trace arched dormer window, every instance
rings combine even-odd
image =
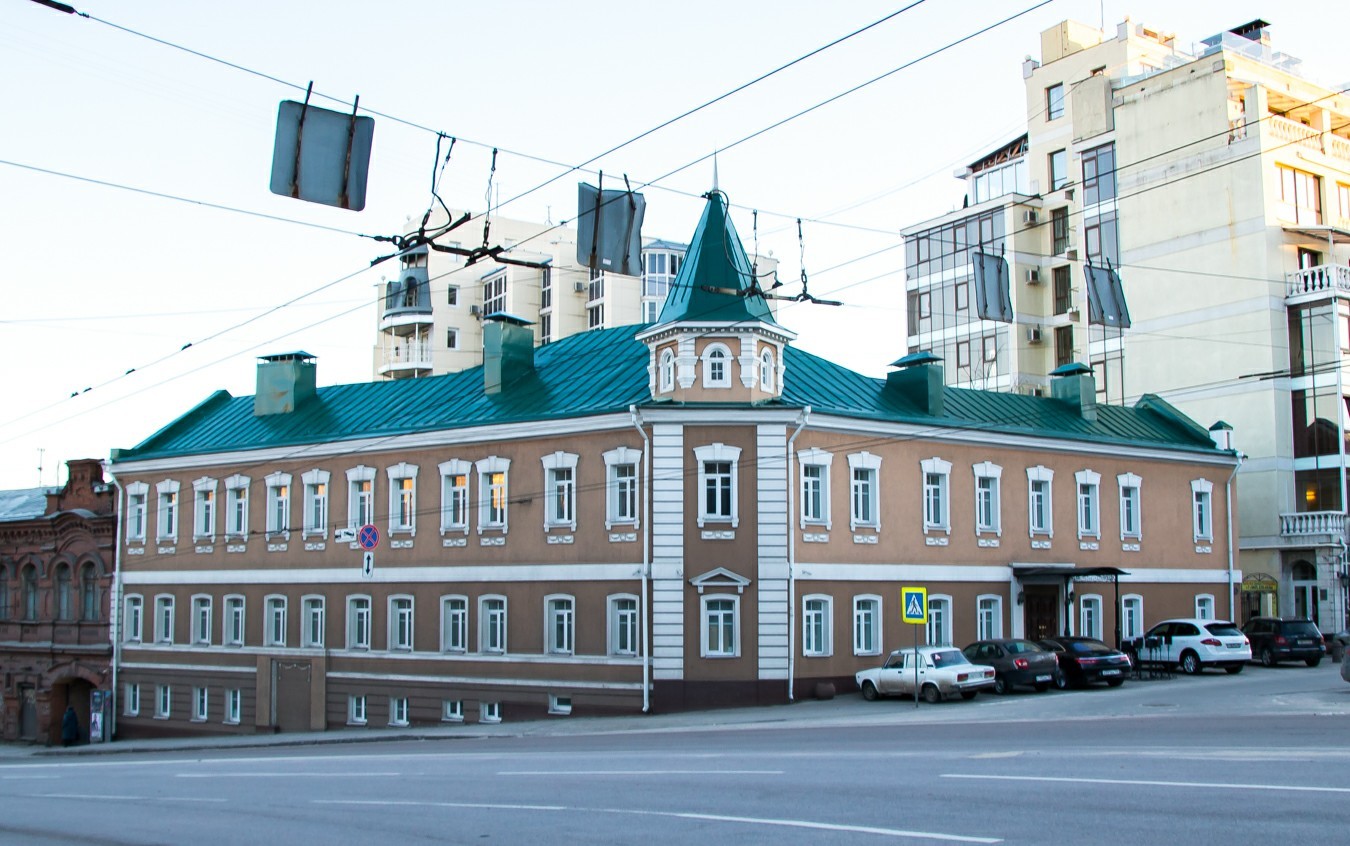
[[[704,352],[703,384],[704,388],[721,388],[730,387],[731,383],[730,367],[731,355],[727,347],[719,343],[710,345]]]
[[[675,360],[675,356],[672,350],[666,349],[661,352],[659,362],[659,390],[663,392],[670,391],[674,389]]]
[[[760,377],[760,387],[766,392],[773,393],[775,390],[775,376],[774,357],[772,351],[766,349],[761,353],[759,361]]]

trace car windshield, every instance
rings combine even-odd
[[[1231,623],[1227,622],[1206,623],[1205,629],[1210,633],[1216,636],[1225,637],[1241,637],[1242,633],[1238,628]]]
[[[1084,654],[1108,654],[1116,651],[1102,643],[1090,641],[1076,641],[1071,644],[1071,647],[1074,652]]]
[[[1011,640],[1006,643],[1005,647],[1008,652],[1014,654],[1046,651],[1036,644],[1032,642],[1024,640]]]
[[[970,663],[962,653],[955,649],[933,652],[930,657],[933,667],[943,667]]]
[[[1292,621],[1284,623],[1284,632],[1287,636],[1306,637],[1321,637],[1321,633],[1313,623],[1306,621]]]

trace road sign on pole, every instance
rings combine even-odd
[[[923,587],[901,587],[902,620],[904,623],[919,624],[926,624],[928,620],[927,590]]]
[[[362,577],[369,580],[373,575],[374,559],[372,551],[367,550],[362,553]]]
[[[378,546],[380,538],[379,528],[372,524],[366,524],[361,527],[358,533],[357,540],[360,547],[367,551],[372,550]]]

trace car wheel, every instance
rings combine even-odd
[[[1273,667],[1277,664],[1273,651],[1268,647],[1261,649],[1260,660],[1263,666],[1268,667]]]
[[[1237,664],[1225,667],[1226,672],[1231,675],[1235,675],[1243,671],[1245,665],[1241,664]]]
[[[1318,657],[1309,658],[1305,659],[1305,662],[1308,667],[1316,667],[1320,664],[1322,659],[1319,655]]]
[[[1181,656],[1180,666],[1183,672],[1189,675],[1194,675],[1201,672],[1202,666],[1197,654],[1189,650]]]
[[[942,700],[942,696],[939,690],[935,685],[930,684],[924,686],[922,691],[924,701],[929,704],[939,704]]]
[[[1066,674],[1062,671],[1056,671],[1053,677],[1054,684],[1057,689],[1062,690],[1067,689],[1071,684]]]
[[[1047,691],[1050,687],[1052,683],[1046,682],[1039,682],[1034,685],[1034,689],[1038,692],[1043,692]]]
[[[1113,678],[1107,680],[1107,685],[1112,688],[1121,686],[1124,682],[1124,679],[1120,678]]]
[[[994,693],[998,695],[1003,695],[1009,693],[1010,687],[1003,676],[996,676],[993,688]]]
[[[873,683],[869,681],[865,681],[862,687],[862,696],[867,701],[875,701],[878,697],[878,693]]]
[[[977,696],[977,691],[962,691],[961,694],[962,699],[968,701],[973,699]]]

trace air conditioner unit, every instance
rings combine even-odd
[[[1035,225],[1038,220],[1038,216],[1036,210],[1032,209],[1027,209],[1023,211],[1022,218],[1022,223],[1029,225]]]
[[[1038,344],[1042,342],[1042,329],[1038,326],[1032,326],[1027,329],[1026,337],[1029,344]]]
[[[481,316],[481,306],[474,304],[470,306],[469,311],[472,316],[477,317]]]
[[[1065,199],[1071,201],[1074,199],[1075,193],[1075,188],[1064,188]]]
[[[574,281],[574,293],[585,293],[588,287],[588,283],[584,281]]]
[[[1025,275],[1027,284],[1037,285],[1041,282],[1039,270],[1034,268],[1026,269]]]

